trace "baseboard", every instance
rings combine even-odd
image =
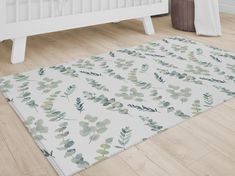
[[[235,14],[235,5],[232,4],[220,3],[219,8],[220,8],[220,12],[230,13],[231,14]]]

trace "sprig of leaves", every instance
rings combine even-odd
[[[132,135],[132,131],[130,127],[128,126],[126,127],[121,129],[120,136],[118,142],[120,144],[114,147],[121,149],[125,149],[126,146],[130,141]]]
[[[54,108],[54,103],[55,99],[59,96],[60,92],[61,91],[56,91],[56,92],[52,94],[47,98],[46,97],[46,101],[44,101],[44,102],[41,107],[42,107],[46,114],[46,115],[50,120],[51,121],[61,121],[63,118],[65,121],[66,113],[67,112],[63,112]]]
[[[60,123],[58,128],[54,131],[58,134],[55,137],[60,140],[61,140],[60,145],[61,146],[57,148],[58,150],[65,151],[64,158],[68,158],[70,157],[72,162],[78,166],[80,168],[85,168],[89,166],[89,163],[86,161],[81,153],[76,154],[77,152],[77,151],[74,146],[75,142],[71,139],[68,138],[69,134],[69,132],[67,128],[68,126],[68,122],[64,122]]]
[[[5,92],[9,92],[9,90],[13,88],[13,85],[10,80],[5,80],[5,81],[2,79],[0,79],[0,92],[7,93]]]
[[[201,109],[202,111],[200,104],[200,100],[195,100],[192,105],[191,110],[192,108],[192,114],[195,116],[201,113]]]
[[[159,131],[163,129],[163,126],[158,125],[157,122],[156,122],[152,119],[148,117],[139,116],[139,118],[146,124],[143,124],[149,127],[151,131],[156,131],[154,132]]]
[[[132,70],[128,73],[128,80],[132,82],[132,83],[138,87],[140,87],[142,89],[148,89],[152,87],[152,84],[150,83],[138,80],[137,75],[137,71],[138,69],[136,68]]]
[[[100,161],[106,159],[108,154],[109,154],[109,151],[108,151],[111,147],[112,141],[113,143],[113,138],[109,138],[105,140],[105,143],[100,145],[100,150],[99,148],[96,152],[100,155],[98,156],[97,156],[94,158],[98,161]]]
[[[42,91],[42,93],[48,93],[52,90],[58,87],[60,83],[61,85],[62,81],[60,80],[55,81],[52,79],[46,77],[44,78],[40,81],[39,80],[37,90]]]
[[[38,112],[37,108],[39,105],[34,101],[36,100],[33,100],[31,96],[31,92],[29,92],[29,82],[24,82],[18,87],[18,91],[21,92],[20,94],[17,98],[23,99],[20,101],[23,102],[31,108],[34,108],[36,112],[37,110]]]
[[[22,74],[17,74],[12,77],[18,82],[21,82],[29,80],[27,79],[30,77]]]
[[[160,82],[163,83],[165,82],[161,76],[157,73],[154,73],[155,78]]]
[[[213,98],[211,94],[207,92],[208,93],[203,94],[204,101],[205,105],[203,106],[210,107],[213,105]]]
[[[103,95],[95,96],[97,95],[90,92],[84,91],[83,93],[85,98],[89,99],[87,100],[91,100],[95,103],[99,103],[103,106],[107,108],[106,109],[113,111],[118,111],[118,113],[123,114],[128,114],[128,110],[124,108],[123,109],[123,104],[115,100],[117,99],[113,98],[109,99],[107,97],[102,94]]]
[[[56,70],[57,71],[58,71],[64,75],[70,76],[73,77],[79,77],[79,75],[76,70],[75,70],[70,67],[66,67],[62,65],[58,65],[60,66],[53,66],[49,68]]]
[[[75,106],[76,108],[80,113],[85,110],[84,107],[84,103],[81,102],[81,98],[78,97],[76,100]]]
[[[140,111],[154,112],[160,112],[156,109],[158,108],[153,108],[147,107],[143,105],[139,106],[140,105],[128,104],[128,108],[129,107],[136,109]]]
[[[63,97],[67,98],[68,102],[69,101],[69,97],[72,93],[73,95],[73,93],[76,89],[76,85],[74,84],[72,85],[71,85],[65,90],[64,95],[61,95],[61,97]]]
[[[94,79],[86,78],[86,80],[88,83],[89,84],[93,87],[97,89],[97,90],[108,91],[109,91],[108,87],[107,89],[106,86],[101,84],[95,80]]]
[[[39,140],[39,141],[43,139],[45,140],[45,137],[44,139],[43,134],[47,133],[48,131],[48,127],[44,126],[44,123],[42,119],[40,119],[36,120],[36,118],[32,116],[30,116],[26,119],[25,124],[27,127],[32,136],[35,140]]]
[[[90,143],[99,139],[100,135],[107,131],[108,128],[106,127],[112,122],[108,119],[104,119],[103,121],[98,121],[98,118],[90,115],[86,115],[84,119],[86,121],[80,121],[79,124],[82,128],[80,131],[80,135],[84,137],[89,136],[89,143]]]
[[[39,76],[43,76],[45,73],[45,69],[44,68],[40,68],[38,72]]]

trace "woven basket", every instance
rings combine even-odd
[[[194,19],[194,0],[171,0],[171,14],[172,24],[174,28],[185,31],[195,32]]]

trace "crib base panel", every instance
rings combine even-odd
[[[11,63],[14,64],[20,63],[24,61],[25,55],[26,45],[27,37],[20,37],[22,38],[17,38],[12,40],[13,42],[12,48],[11,59]]]
[[[46,17],[43,14],[43,10],[40,11],[40,18],[35,19],[30,12],[32,12],[32,9],[28,8],[28,16],[23,22],[20,15],[19,17],[19,11],[27,13],[20,8],[20,3],[16,3],[16,8],[11,15],[15,16],[15,22],[8,19],[8,15],[6,11],[6,0],[0,0],[0,41],[3,40],[12,39],[13,41],[11,61],[13,63],[20,63],[24,61],[25,50],[26,46],[26,37],[24,36],[29,36],[59,31],[77,28],[90,26],[113,22],[117,22],[125,20],[136,19],[141,19],[144,25],[145,33],[149,35],[154,34],[154,28],[151,19],[151,15],[156,15],[168,13],[169,3],[168,5],[168,0],[141,0],[142,4],[137,6],[134,4],[131,5],[127,4],[121,4],[124,6],[120,6],[120,4],[115,3],[116,5],[114,8],[112,5],[106,10],[101,10],[103,9],[96,5],[99,10],[93,8],[93,4],[90,12],[82,10],[82,14],[75,11],[74,9],[72,14],[67,14],[62,10],[60,15],[54,15],[53,10],[53,6],[51,6],[52,13],[51,11],[50,16]],[[115,0],[111,2],[122,2]],[[16,2],[21,2],[17,0]]]

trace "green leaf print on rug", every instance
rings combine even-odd
[[[18,82],[21,82],[29,80],[27,79],[30,77],[23,74],[16,74],[16,76],[15,74],[13,78]]]
[[[205,105],[204,106],[208,107],[212,107],[213,103],[213,98],[211,94],[207,92],[208,93],[203,94],[204,100]]]
[[[115,147],[121,149],[123,149],[124,150],[126,146],[130,141],[132,135],[132,131],[130,127],[128,126],[126,127],[121,129],[121,130],[118,142],[120,144],[115,146]]]
[[[106,92],[107,91],[108,93],[109,90],[106,86],[101,84],[97,81],[94,79],[86,78],[86,80],[88,83],[89,84],[93,87],[98,90],[105,91]]]
[[[154,132],[158,131],[163,130],[163,126],[158,125],[157,122],[152,119],[148,117],[139,116],[139,118],[145,123],[143,124],[149,127],[151,131],[156,131]]]
[[[50,67],[50,68],[60,72],[61,74],[66,75],[71,77],[75,77],[75,78],[79,77],[79,75],[75,69],[72,69],[72,67],[66,67],[62,65],[58,65],[60,66],[54,66]]]
[[[13,83],[12,85],[10,80],[8,80],[0,79],[0,92],[1,92],[5,93],[9,91],[9,89],[12,89],[13,87]]]
[[[58,134],[55,137],[61,141],[59,145],[61,146],[57,147],[57,149],[61,151],[65,151],[64,158],[71,158],[71,162],[72,162],[77,165],[77,167],[81,168],[85,168],[89,166],[89,164],[88,162],[84,160],[83,155],[80,153],[76,154],[77,152],[77,151],[74,145],[75,143],[73,140],[68,138],[69,136],[68,122],[61,122],[58,127],[54,132]]]
[[[69,102],[69,96],[73,94],[76,88],[76,85],[74,84],[72,85],[71,85],[65,90],[64,95],[61,95],[61,97],[63,97],[67,99]]]
[[[230,64],[227,64],[227,68],[233,72],[231,73],[234,73],[235,75],[235,63],[234,65]]]
[[[172,98],[175,99],[180,99],[181,103],[187,102],[189,97],[191,97],[192,93],[191,95],[191,88],[186,88],[182,89],[181,90],[179,86],[169,85],[168,84],[168,89],[166,91],[170,93]]]
[[[45,71],[47,71],[43,68],[40,68],[38,72],[39,76],[44,76],[45,75]]]
[[[24,103],[31,108],[36,109],[34,110],[38,112],[37,108],[40,106],[34,101],[36,100],[33,100],[31,96],[33,95],[31,94],[33,93],[29,92],[29,82],[23,82],[18,88],[18,92],[20,92],[19,96],[17,98],[21,99],[21,102]]]
[[[104,74],[105,74],[114,78],[118,80],[124,80],[126,79],[122,76],[116,73],[115,70],[110,68],[110,66],[106,63],[108,62],[102,62],[100,65],[100,67],[104,70]]]
[[[94,64],[89,60],[85,60],[81,59],[77,61],[75,65],[74,63],[72,66],[84,69],[92,70],[95,66],[95,64]]]
[[[43,77],[43,80],[38,82],[38,85],[37,90],[42,91],[42,93],[48,93],[52,90],[59,87],[59,84],[63,83],[62,82],[61,80],[55,81],[53,79],[45,77],[44,79]]]
[[[54,102],[61,92],[59,91],[57,91],[55,92],[48,97],[46,99],[41,106],[41,108],[45,111],[46,115],[50,120],[51,121],[59,121],[63,119],[67,120],[69,119],[65,119],[66,115],[66,112],[63,112],[54,108]]]
[[[201,110],[200,100],[195,100],[192,105],[192,108],[191,106],[193,116],[195,116],[199,114],[200,114],[202,109]]]
[[[90,115],[86,115],[84,118],[85,121],[80,121],[79,124],[82,129],[80,131],[80,135],[84,137],[90,136],[89,137],[89,144],[93,141],[95,141],[99,139],[100,135],[108,130],[107,126],[112,122],[108,119],[106,119],[102,121],[98,121],[98,117],[94,117]]]
[[[95,159],[99,161],[106,159],[108,154],[109,154],[109,151],[108,151],[111,147],[112,141],[113,143],[113,138],[109,138],[105,140],[105,143],[100,145],[100,150],[99,148],[96,152],[100,155],[98,156],[96,156]]]
[[[29,116],[25,122],[24,122],[26,125],[33,138],[36,140],[40,140],[39,141],[44,139],[45,140],[47,139],[42,135],[48,132],[48,127],[44,126],[44,123],[42,119],[36,120],[36,118],[32,116]]]
[[[102,95],[96,96],[97,95],[90,92],[84,91],[83,93],[85,98],[89,99],[87,100],[91,100],[95,103],[99,103],[103,106],[108,110],[113,111],[118,111],[118,113],[123,114],[128,114],[128,109],[123,108],[123,104],[115,100],[115,98],[108,99],[106,96]]]
[[[144,64],[141,66],[140,73],[144,73],[148,71],[149,67],[149,65],[148,64]]]
[[[120,90],[119,89],[120,93],[116,93],[115,96],[120,97],[121,97],[126,100],[133,100],[138,102],[142,102],[143,101],[144,95],[143,93],[136,91],[138,90],[134,88],[130,88],[130,89],[126,86],[122,86]]]
[[[187,70],[186,68],[185,72],[189,72],[195,74],[193,75],[197,75],[210,76],[209,71],[207,69],[203,69],[203,68],[199,66],[187,65]]]
[[[137,71],[138,69],[136,68],[132,70],[128,73],[128,80],[132,82],[135,86],[140,87],[142,89],[148,89],[152,87],[151,83],[149,83],[142,81],[138,80],[137,75]]]
[[[132,60],[127,60],[119,58],[114,61],[116,62],[114,62],[116,67],[121,69],[125,70],[129,69],[132,65],[133,66],[134,61]]]
[[[76,100],[75,108],[76,106],[76,108],[80,113],[85,110],[84,107],[84,103],[81,102],[81,98],[78,97]]]

